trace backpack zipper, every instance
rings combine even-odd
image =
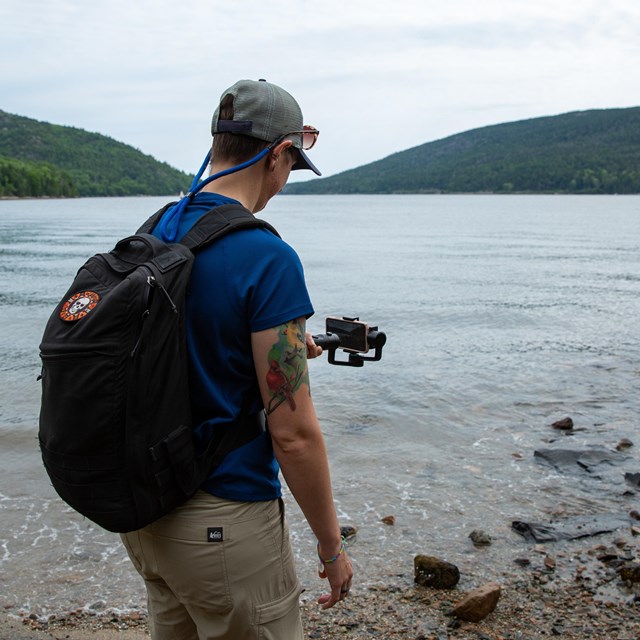
[[[154,290],[159,290],[163,295],[165,299],[169,304],[173,313],[177,315],[179,312],[177,307],[166,290],[156,279],[153,275],[148,275],[146,281],[150,289],[150,294],[147,299],[146,309],[143,312],[141,318],[141,329],[135,344],[130,354],[131,359],[135,357],[144,335],[145,322],[150,314],[150,309],[153,296]]]
[[[174,314],[178,314],[178,309],[171,298],[169,294],[163,286],[159,283],[157,281],[153,275],[147,276],[147,282],[150,287],[159,289],[162,293],[166,299],[170,306]]]

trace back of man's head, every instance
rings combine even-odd
[[[320,174],[307,157],[302,150],[303,115],[297,101],[286,91],[280,87],[264,80],[240,80],[222,94],[220,102],[213,115],[211,129],[213,136],[212,159],[224,160],[236,164],[247,161],[271,144],[286,138],[292,140],[292,147],[298,151],[298,160],[292,169],[309,169]]]

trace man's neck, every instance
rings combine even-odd
[[[255,212],[259,202],[262,189],[262,177],[263,171],[258,171],[259,167],[253,166],[236,173],[219,178],[208,184],[201,190],[204,192],[213,192],[236,200],[251,212]],[[230,167],[222,165],[214,164],[211,170],[211,176]]]

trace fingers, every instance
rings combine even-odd
[[[349,595],[350,591],[350,585],[344,585],[344,586],[340,588],[339,595],[339,600],[343,600]]]
[[[316,345],[310,332],[306,332],[306,345],[307,359],[312,359],[318,357],[323,353],[323,348]]]
[[[350,594],[350,586],[344,585],[343,587],[333,588],[330,594],[323,594],[318,598],[318,602],[323,610],[329,609],[339,602],[345,599]]]
[[[318,602],[323,610],[330,608],[347,597],[350,592],[353,574],[351,563],[345,551],[336,562],[328,565],[321,565],[319,573],[320,577],[328,579],[331,589],[331,593],[320,596]]]
[[[320,607],[324,610],[330,608],[334,606],[335,602],[331,602],[332,598],[331,594],[323,594],[317,599],[318,604],[323,605]]]

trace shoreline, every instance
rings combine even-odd
[[[585,640],[599,637],[620,640],[637,640],[640,636],[640,536],[631,530],[577,540],[570,548],[556,548],[551,544],[530,546],[517,563],[501,572],[501,595],[495,610],[478,623],[464,622],[447,614],[471,590],[487,582],[482,574],[489,571],[481,563],[453,589],[425,588],[413,583],[413,576],[406,573],[383,576],[378,584],[354,589],[348,600],[326,612],[319,610],[313,595],[302,593],[301,609],[306,638],[317,639],[339,637],[345,640],[358,640],[363,638],[425,640],[539,640],[558,636],[566,640]],[[0,640],[143,640],[149,638],[146,611],[136,611],[124,613],[109,609],[101,611],[77,611],[40,620],[35,616],[5,608],[0,619]],[[620,572],[623,566],[631,567],[631,573]]]
[[[397,192],[373,192],[343,193],[339,192],[323,193],[284,193],[278,194],[285,197],[302,196],[328,196],[332,197],[353,196],[383,196],[387,197],[402,196],[538,196],[542,197],[557,196],[617,197],[640,197],[640,192],[632,193],[595,193],[551,191],[543,192],[515,191],[511,192],[491,191],[475,191],[463,192],[453,191],[449,192],[425,191],[399,191]],[[132,194],[128,195],[87,195],[65,196],[22,196],[0,195],[0,201],[32,201],[55,200],[83,200],[97,198],[111,199],[126,198],[155,198],[162,197],[171,200],[180,198],[179,194],[162,194],[158,195],[142,194]]]

